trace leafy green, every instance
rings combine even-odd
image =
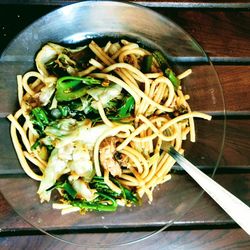
[[[50,110],[50,114],[52,119],[56,119],[65,118],[69,115],[70,115],[70,108],[66,105],[58,105],[57,108],[54,108]]]
[[[111,177],[111,179],[115,184],[119,186],[122,192],[120,194],[115,192],[111,189],[107,185],[104,181],[104,177],[94,176],[90,183],[89,182],[89,187],[96,190],[96,198],[91,201],[86,201],[85,199],[81,199],[77,198],[77,192],[67,180],[63,182],[61,180],[54,185],[45,191],[50,191],[54,189],[59,189],[64,191],[63,197],[70,205],[78,207],[83,210],[112,212],[117,210],[118,205],[115,199],[120,199],[122,198],[132,203],[137,204],[138,200],[135,194],[131,191],[122,186],[117,180]]]
[[[77,200],[70,201],[70,204],[73,206],[79,207],[81,209],[93,211],[93,210],[97,211],[101,211],[112,212],[116,211],[118,205],[115,199],[105,194],[101,193],[96,193],[98,194],[98,198],[94,201],[88,202],[89,201]]]
[[[62,117],[64,117],[68,116],[68,115],[70,111],[69,107],[67,106],[58,106],[58,108],[60,111],[62,115]]]
[[[35,143],[31,146],[31,150],[35,150],[41,143],[39,139],[37,139]]]
[[[129,190],[123,187],[118,181],[113,178],[111,178],[112,181],[121,188],[122,192],[119,194],[110,189],[104,181],[103,177],[94,176],[92,180],[89,184],[90,188],[96,189],[97,191],[97,196],[94,201],[75,200],[70,200],[69,203],[73,206],[75,206],[85,210],[106,211],[111,212],[116,211],[118,205],[117,204],[116,199],[123,198],[133,203],[137,203],[138,201],[137,197]]]
[[[40,134],[42,134],[45,128],[49,123],[50,122],[45,109],[41,107],[37,107],[33,109],[32,108],[31,115],[31,119],[32,123],[36,126],[37,130]]]
[[[122,186],[119,181],[112,177],[110,177],[111,181],[115,183],[121,190],[121,194],[115,192],[111,189],[107,185],[105,182],[103,177],[94,176],[94,177],[90,183],[89,182],[90,187],[95,189],[100,193],[106,194],[114,198],[123,198],[133,203],[137,203],[138,201],[138,200],[135,194],[131,191]]]
[[[57,56],[45,63],[46,68],[50,74],[52,74],[59,77],[67,75],[71,75],[76,72],[80,71],[88,67],[89,65],[89,61],[92,57],[93,59],[94,54],[89,48],[88,46],[81,47],[73,49],[68,48],[60,46],[55,44],[49,43],[49,47],[50,46],[57,51]]]
[[[112,177],[111,176],[111,180],[117,185],[118,185],[121,190],[121,192],[123,196],[123,197],[125,200],[129,200],[131,202],[135,204],[138,203],[138,199],[136,195],[134,194],[136,193],[134,193],[128,189],[122,186],[119,181]]]
[[[45,130],[44,129],[45,134],[51,136],[60,138],[61,137],[66,136],[73,133],[74,131],[78,129],[78,125],[75,119],[69,118],[64,118],[66,119],[62,119],[55,121],[51,122],[49,126],[47,126]]]
[[[135,102],[133,97],[131,96],[127,97],[124,98],[124,103],[118,110],[118,117],[123,118],[130,116],[132,111],[134,107]]]
[[[118,198],[119,196],[119,194],[115,192],[108,186],[107,185],[104,181],[103,177],[94,176],[90,183],[89,184],[91,188],[96,189],[99,193],[103,193],[104,194],[109,195],[114,198]]]
[[[67,71],[63,68],[60,67],[57,62],[53,60],[51,61],[50,61],[46,63],[45,64],[46,68],[51,74],[61,77],[61,76],[65,76],[66,73],[68,75]]]
[[[71,198],[75,199],[77,194],[77,193],[72,186],[68,181],[64,181],[66,182],[58,182],[54,185],[45,191],[49,191],[55,189],[61,189],[65,191],[68,195],[70,195]]]
[[[97,101],[101,102],[103,107],[106,108],[106,107],[110,101],[116,98],[117,99],[121,94],[122,88],[120,85],[116,84],[110,84],[109,86],[105,87],[101,86],[95,87],[92,88],[87,91],[87,94],[91,96],[94,100],[91,104],[92,107],[96,109],[98,109],[95,101]]]

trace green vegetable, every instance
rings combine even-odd
[[[46,136],[41,139],[44,145],[49,146],[47,145],[52,145],[53,147],[57,147],[60,145],[65,145],[74,141],[80,140],[83,144],[87,144],[90,147],[94,147],[97,139],[104,133],[110,130],[111,128],[104,124],[99,125],[89,128],[89,120],[78,121],[72,118],[66,118],[51,122],[49,126],[48,125],[44,131]]]
[[[41,107],[37,107],[33,109],[32,109],[31,113],[32,115],[32,119],[31,119],[33,124],[37,125],[39,132],[42,133],[47,125],[49,124],[49,120],[47,114],[47,112]]]
[[[85,86],[99,85],[102,81],[89,77],[80,77],[66,76],[58,79],[56,88],[57,88],[55,96],[56,96],[57,101],[61,102],[64,101],[69,101],[77,99],[83,96],[87,93],[87,89],[89,89]]]
[[[112,212],[116,211],[117,207],[117,203],[115,199],[107,195],[100,193],[96,193],[98,194],[98,198],[96,201],[92,202],[90,202],[79,200],[70,201],[70,204],[73,206],[79,207],[80,209],[91,210],[101,211]],[[103,199],[100,199],[101,198]]]
[[[108,211],[113,212],[111,211],[116,211],[117,207],[117,203],[114,197],[105,193],[96,192],[97,196],[94,201],[90,201],[82,200],[76,198],[77,194],[77,192],[76,191],[68,181],[64,181],[66,182],[58,182],[54,185],[45,191],[49,191],[55,189],[61,189],[65,191],[64,198],[73,206],[79,207],[81,209],[89,210],[104,211]]]
[[[120,118],[124,118],[130,116],[132,110],[133,110],[135,102],[133,97],[131,96],[127,97],[125,97],[124,100],[124,104],[120,107],[118,111],[118,115]]]
[[[174,87],[175,91],[176,90],[179,88],[180,84],[180,80],[176,77],[174,72],[169,68],[168,67],[165,71],[165,73],[169,79],[172,83]]]
[[[168,66],[169,68],[169,65],[166,58],[163,54],[162,52],[157,50],[158,51],[154,51],[153,54],[152,52],[153,56],[159,65],[162,71],[164,71]]]
[[[153,53],[153,57],[155,58],[159,65],[162,71],[164,71],[166,76],[167,76],[172,83],[176,91],[178,89],[180,85],[180,81],[175,75],[175,74],[170,68],[166,58],[163,54],[162,52],[158,51],[154,51]]]
[[[69,114],[70,110],[68,106],[58,106],[59,111],[60,110],[62,117],[65,117]]]
[[[37,139],[35,143],[31,146],[31,150],[33,151],[34,150],[41,144],[39,139]]]
[[[110,180],[117,185],[121,189],[121,193],[119,194],[110,189],[104,181],[104,178],[102,177],[94,176],[92,180],[89,184],[90,186],[98,191],[98,193],[100,193],[108,195],[114,198],[123,198],[133,203],[137,203],[138,201],[138,200],[134,193],[131,191],[122,186],[115,178],[111,177]]]
[[[73,134],[77,133],[75,132],[78,128],[78,124],[77,124],[76,120],[75,120],[71,118],[64,118],[66,119],[62,119],[55,121],[51,122],[49,126],[47,126],[45,130],[44,129],[45,134],[51,136],[59,138],[62,137],[72,134]]]
[[[84,69],[87,68],[89,60],[94,57],[94,53],[86,46],[73,49],[68,48],[55,44],[51,43],[47,44],[57,52],[57,54],[52,59],[45,63],[45,66],[49,73],[55,75],[59,77],[67,75],[73,75],[71,74]]]
[[[111,176],[111,180],[117,185],[118,185],[121,190],[121,192],[123,196],[123,197],[125,200],[129,200],[131,202],[135,204],[138,203],[138,199],[134,193],[121,185],[119,181],[118,181],[112,177]]]
[[[119,186],[122,192],[119,194],[110,189],[104,181],[103,177],[94,176],[90,183],[89,184],[90,187],[96,189],[97,191],[98,197],[93,201],[88,202],[86,201],[78,200],[74,200],[70,201],[70,205],[76,206],[82,209],[101,211],[116,211],[117,207],[117,204],[116,199],[123,198],[133,203],[137,203],[137,197],[129,190],[123,187],[118,181],[113,178],[110,179],[115,183],[115,184]]]
[[[46,63],[45,62],[46,69],[52,74],[58,76],[63,76],[68,73],[64,70],[66,69],[61,68],[58,64],[59,63],[57,63],[53,60],[54,61],[50,61]]]
[[[77,193],[68,181],[64,181],[66,182],[61,183],[63,182],[58,182],[54,185],[45,191],[49,191],[55,189],[62,189],[69,195],[70,195],[71,198],[75,199],[77,194]]]
[[[118,203],[117,205],[116,199],[124,198],[124,199],[133,203],[137,203],[138,200],[134,193],[127,189],[122,186],[118,181],[111,177],[111,179],[115,184],[119,186],[122,192],[119,194],[110,189],[104,181],[103,177],[94,176],[89,184],[90,188],[94,188],[97,192],[96,191],[97,197],[92,201],[88,201],[76,198],[77,196],[77,192],[67,180],[63,182],[58,182],[54,185],[45,191],[49,191],[55,189],[60,189],[64,191],[64,195],[63,195],[65,199],[70,205],[78,207],[84,210],[90,210],[112,212],[117,210]]]
[[[40,158],[43,160],[47,161],[49,156],[49,151],[46,146],[42,146],[41,148],[40,146],[40,149],[38,153]]]
[[[142,66],[142,72],[147,73],[151,72],[151,68],[153,60],[153,56],[151,55],[147,55],[143,57]]]
[[[122,100],[114,99],[110,101],[106,104],[105,110],[106,116],[107,114],[108,119],[115,121],[119,121],[120,120],[131,116],[133,111],[135,102],[133,97],[131,96],[124,96]],[[99,115],[97,115],[99,116],[92,119],[90,118],[92,121],[97,122],[101,121],[101,119]]]
[[[89,182],[90,187],[97,190],[99,194],[100,193],[105,194],[110,196],[114,198],[118,198],[119,196],[119,194],[115,192],[108,186],[107,185],[104,181],[103,177],[94,176],[90,183]]]
[[[109,86],[105,87],[95,87],[88,90],[87,93],[89,95],[96,101],[100,101],[102,104],[105,109],[107,107],[109,102],[114,99],[117,98],[121,97],[121,94],[122,88],[120,85],[116,84],[110,84]],[[93,108],[97,110],[98,109],[97,106],[96,102],[92,102],[91,105]]]

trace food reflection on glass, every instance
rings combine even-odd
[[[17,75],[18,91],[18,97],[20,108],[15,114],[7,116],[11,123],[11,135],[16,152],[22,167],[28,176],[40,182],[37,192],[42,202],[49,202],[51,198],[51,193],[57,190],[60,198],[52,204],[54,209],[61,209],[62,214],[78,211],[82,213],[89,211],[116,211],[118,206],[130,206],[139,204],[144,194],[150,203],[153,201],[153,192],[156,186],[165,183],[171,179],[170,171],[175,162],[168,153],[161,149],[162,143],[172,145],[177,151],[183,154],[182,142],[188,138],[195,143],[194,117],[210,120],[212,116],[199,112],[192,111],[188,103],[189,95],[182,92],[181,79],[192,73],[190,69],[177,76],[171,68],[164,54],[160,51],[152,51],[146,49],[138,43],[121,40],[114,42],[110,41],[103,46],[98,45],[95,41],[91,41],[88,45],[72,49],[53,43],[47,43],[38,53],[35,60],[37,71],[31,71],[22,76]]]

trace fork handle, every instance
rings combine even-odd
[[[199,169],[186,159],[173,148],[171,147],[168,152],[185,171],[202,187],[202,189],[206,191],[221,207],[249,236],[250,234],[250,208],[244,203],[224,188],[208,176],[201,171]]]

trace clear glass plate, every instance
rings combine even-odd
[[[192,75],[183,80],[184,91],[191,96],[190,103],[192,110],[203,111],[213,115],[212,122],[196,120],[197,143],[185,143],[185,156],[199,167],[207,166],[214,173],[218,165],[222,152],[225,133],[225,110],[222,89],[214,67],[206,54],[193,38],[172,21],[144,7],[118,2],[94,1],[74,4],[58,9],[41,18],[29,26],[16,37],[3,52],[0,59],[0,87],[6,89],[6,94],[1,96],[0,104],[2,117],[17,110],[16,75],[24,73],[34,67],[34,56],[41,46],[48,41],[70,44],[81,43],[88,39],[106,36],[114,38],[126,37],[130,39],[137,40],[150,47],[158,48],[165,52],[178,74],[189,68],[193,71]],[[6,122],[1,122],[1,128],[6,130],[6,134],[1,134],[0,142],[3,149],[2,160],[2,173],[8,174],[1,181],[1,191],[14,210],[33,226],[46,233],[61,240],[78,245],[97,247],[116,245],[124,245],[147,238],[163,230],[179,220],[196,202],[202,194],[202,191],[193,180],[183,173],[173,173],[170,181],[158,187],[154,194],[154,200],[152,204],[145,202],[140,207],[126,208],[121,207],[116,213],[92,212],[83,216],[76,213],[62,216],[59,211],[52,209],[51,203],[40,204],[37,193],[38,183],[24,175],[16,157],[10,138],[7,134],[10,125]],[[78,233],[77,237],[72,237],[71,232]]]

